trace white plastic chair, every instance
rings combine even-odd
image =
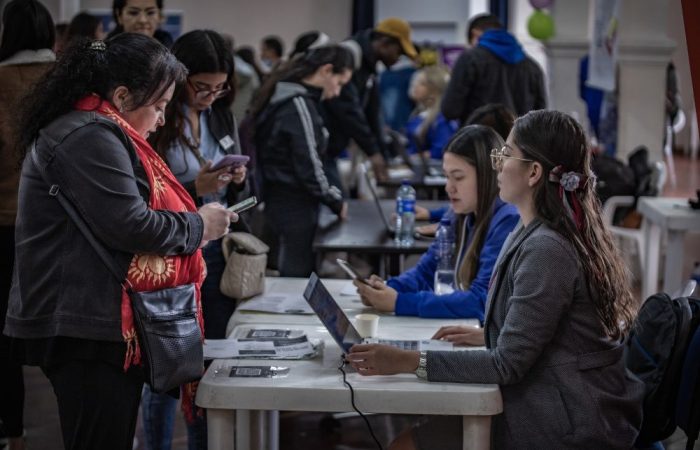
[[[630,207],[634,205],[635,196],[612,196],[604,203],[602,211],[604,222],[614,236],[622,241],[627,240],[633,240],[640,263],[641,274],[644,273],[645,251],[645,225],[644,221],[639,229],[622,227],[614,225],[614,215],[617,208],[624,207]],[[657,195],[660,195],[666,182],[666,164],[662,161],[657,161],[652,168],[652,182],[655,186]]]

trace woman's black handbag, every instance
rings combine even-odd
[[[40,164],[36,151],[33,147],[31,154],[32,160],[44,180],[50,187],[49,194],[57,199],[72,220],[95,250],[109,270],[126,290],[131,300],[135,326],[141,350],[146,381],[154,392],[163,393],[191,381],[201,378],[204,370],[202,335],[196,316],[197,308],[194,283],[161,290],[138,292],[132,290],[128,282],[121,278],[119,266],[103,245],[99,242],[75,208],[60,190],[59,186],[50,182],[47,178],[44,169]]]

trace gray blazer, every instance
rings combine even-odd
[[[500,384],[505,411],[495,418],[492,427],[492,445],[496,448],[594,448],[619,449],[632,447],[641,424],[643,385],[626,371],[622,358],[622,345],[606,337],[595,310],[577,254],[571,243],[536,219],[526,227],[519,226],[513,231],[504,245],[495,268],[488,297],[485,324],[486,350],[455,352],[428,352],[427,363],[428,380],[432,381]]]

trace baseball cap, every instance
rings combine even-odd
[[[374,31],[393,37],[399,40],[401,46],[403,51],[408,57],[413,58],[417,57],[417,52],[410,38],[411,32],[410,25],[405,20],[394,17],[381,20],[374,29]]]

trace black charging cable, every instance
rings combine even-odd
[[[344,368],[347,363],[345,359],[345,355],[341,355],[341,363],[338,369],[342,374],[343,382],[350,390],[351,404],[355,412],[357,412],[364,421],[369,431],[371,436],[376,444],[379,450],[384,450],[381,444],[374,433],[372,428],[367,418],[355,405],[354,392],[353,388],[346,378],[346,373]]]

